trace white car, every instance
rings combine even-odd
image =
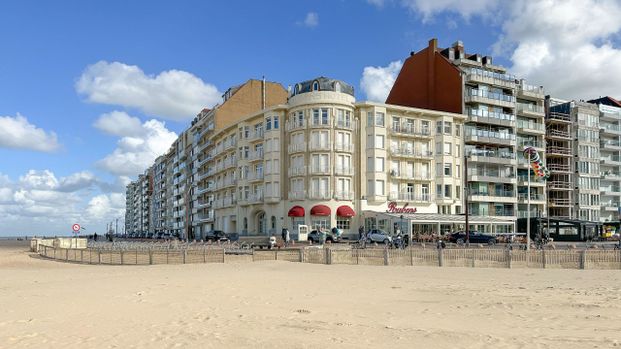
[[[392,237],[386,232],[380,229],[373,229],[367,234],[367,238],[369,242],[375,242],[379,243],[390,244],[392,241]]]

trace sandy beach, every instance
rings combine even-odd
[[[39,259],[27,252],[26,242],[0,241],[0,348],[232,348],[236,347],[287,348],[602,348],[621,347],[621,272],[613,270],[550,270],[319,265],[275,261],[209,264],[135,266],[79,265]]]

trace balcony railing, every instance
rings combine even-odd
[[[324,166],[311,166],[310,169],[310,173],[313,174],[330,174],[330,167],[326,165]]]
[[[525,139],[519,139],[518,142],[518,146],[520,149],[521,150],[527,147],[543,148],[543,143],[538,141]]]
[[[338,143],[334,143],[334,151],[341,152],[353,152],[353,144],[348,144],[337,142]]]
[[[335,199],[340,200],[349,200],[349,201],[353,200],[354,195],[353,192],[349,191],[336,191],[335,194]]]
[[[311,190],[309,199],[320,200],[327,200],[331,199],[331,193],[328,191],[312,191]]]
[[[503,191],[489,192],[485,192],[471,191],[470,195],[473,196],[488,197],[492,198],[496,197],[501,198],[511,198],[515,197],[515,192],[513,191]]]
[[[556,121],[571,122],[571,118],[569,114],[562,113],[556,112],[551,112],[549,114],[546,118],[549,120]]]
[[[500,121],[514,122],[516,117],[512,114],[507,114],[499,112],[494,112],[485,110],[475,109],[470,109],[469,111],[469,115],[474,117],[481,118],[485,118],[494,119]]]
[[[410,192],[389,192],[389,200],[397,201],[418,202],[431,202],[432,198],[430,194],[417,194]]]
[[[264,174],[261,170],[261,172],[250,172],[247,177],[248,180],[251,181],[263,180],[264,176]]]
[[[354,171],[352,167],[348,166],[335,166],[335,174],[337,175],[341,175],[352,176],[354,173]]]
[[[487,130],[467,129],[465,133],[466,138],[488,138],[495,139],[501,141],[515,141],[516,139],[515,134]]]
[[[391,154],[394,156],[415,157],[413,158],[428,158],[433,157],[433,153],[432,151],[424,150],[418,150],[407,148],[391,148]]]
[[[492,100],[495,100],[503,102],[514,103],[515,101],[515,97],[511,95],[507,95],[500,93],[492,92],[488,90],[470,89],[466,89],[466,96],[476,97],[480,97]]]
[[[260,151],[255,151],[250,154],[248,158],[249,161],[254,161],[261,160],[264,158],[264,154],[263,150],[258,150]]]
[[[292,143],[294,144],[289,144],[288,149],[289,154],[300,152],[305,152],[306,150],[306,144],[304,143]]]
[[[571,189],[572,184],[568,182],[562,181],[548,181],[547,184],[548,188],[551,189],[562,189],[564,190]]]
[[[484,158],[489,158],[491,162],[495,159],[499,159],[516,160],[516,154],[509,152],[492,150],[482,149],[471,149],[468,153],[471,157]]]
[[[607,163],[614,162],[616,163],[621,162],[621,157],[602,157],[601,160],[601,162]]]
[[[572,151],[571,149],[567,147],[553,146],[547,146],[546,148],[546,152],[549,156],[551,154],[564,155],[572,155]]]
[[[518,129],[531,130],[545,132],[545,125],[542,123],[529,122],[522,120],[518,119],[517,123],[517,127]]]
[[[503,173],[497,170],[489,169],[485,170],[481,170],[474,168],[469,168],[466,173],[470,176],[477,176],[494,178],[503,179],[514,179],[516,178],[515,174],[511,173]]]
[[[571,199],[569,198],[548,198],[548,201],[549,205],[554,206],[571,206]]]
[[[331,149],[331,146],[329,142],[310,142],[309,146],[309,150],[312,151],[327,151]]]
[[[566,138],[571,138],[569,132],[567,131],[555,129],[548,129],[547,132],[547,136],[551,137]]]
[[[391,170],[390,175],[398,179],[405,180],[412,180],[427,181],[431,180],[431,176],[429,172],[425,172],[415,173],[408,171],[397,171]]]
[[[521,103],[517,103],[517,107],[518,111],[523,113],[527,112],[529,113],[544,114],[544,110],[543,106],[541,106],[533,104]]]
[[[545,92],[544,91],[543,87],[539,86],[530,85],[526,84],[519,84],[519,90],[525,92],[527,92],[539,95],[544,95]]]
[[[305,199],[306,195],[305,191],[292,191],[288,193],[288,196],[289,200],[301,200]]]
[[[288,173],[289,171],[289,176],[302,176],[306,175],[306,168],[305,166],[301,166],[299,167],[290,167]]]
[[[608,140],[606,141],[600,141],[600,147],[621,147],[621,142],[618,141],[614,141]]]
[[[621,132],[621,129],[619,125],[609,124],[602,124],[604,123],[600,124],[600,129],[603,130],[610,132],[618,133]]]
[[[541,201],[545,200],[545,195],[537,193],[531,193],[530,195],[531,201]],[[518,193],[518,199],[522,201],[527,201],[528,195],[527,193]]]
[[[256,130],[249,135],[248,140],[251,141],[255,141],[260,140],[264,138],[264,133],[263,129],[258,129],[260,130]]]
[[[307,124],[307,121],[305,120],[291,119],[286,122],[286,130],[289,131],[306,128]]]
[[[428,127],[424,128],[417,128],[410,124],[405,123],[399,124],[393,123],[393,124],[391,129],[392,133],[402,135],[417,136],[426,137],[431,135],[430,129]]]

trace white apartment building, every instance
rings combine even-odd
[[[601,222],[619,222],[619,210],[621,199],[621,144],[620,140],[621,134],[621,107],[617,107],[599,104],[598,108],[600,113],[599,122],[600,134],[599,132],[600,149],[600,182],[600,202],[601,206],[600,217]]]

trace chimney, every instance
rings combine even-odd
[[[434,109],[435,89],[435,57],[437,46],[437,39],[436,38],[429,40],[429,45],[427,49],[427,109]]]
[[[263,76],[262,79],[262,110],[266,108],[266,83],[265,76]]]

